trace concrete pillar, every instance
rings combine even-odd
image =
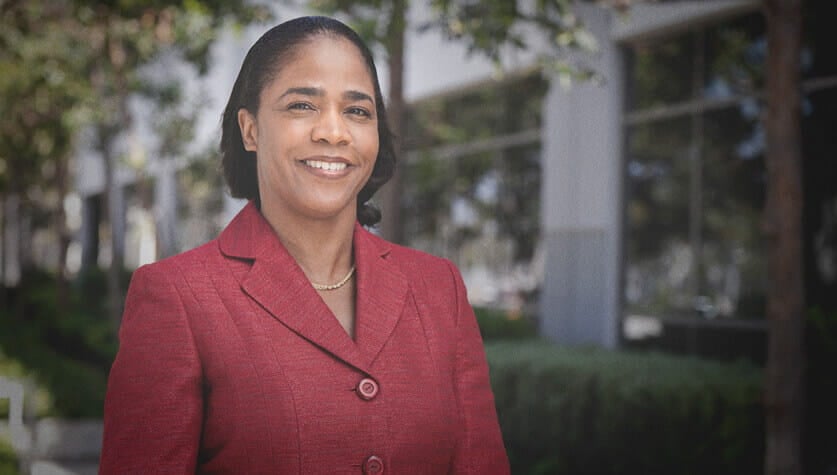
[[[609,39],[611,18],[606,10],[594,7],[579,9],[588,28],[599,41],[599,53],[582,59],[604,77],[604,82],[574,83],[570,89],[563,88],[557,79],[552,80],[544,105],[543,147],[542,220],[543,235],[546,252],[546,264],[540,304],[541,333],[553,341],[564,344],[591,344],[611,348],[618,345],[621,205],[622,101],[621,85],[623,76],[620,51]]]

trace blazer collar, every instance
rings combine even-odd
[[[244,207],[219,236],[219,246],[222,253],[229,257],[253,261],[251,267],[240,280],[242,290],[275,318],[302,337],[348,363],[368,373],[376,358],[392,334],[403,311],[409,285],[406,278],[391,258],[392,245],[363,228],[359,223],[355,225],[353,240],[356,277],[355,341],[351,339],[310,284],[300,267],[281,243],[273,230],[252,202]]]

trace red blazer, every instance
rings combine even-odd
[[[354,255],[357,268],[356,339],[349,338],[252,202],[232,221],[219,238],[189,252],[138,269],[132,278],[120,332],[120,349],[109,376],[100,474],[154,473],[315,474],[383,473],[400,474],[507,474],[509,468],[497,420],[481,338],[458,271],[449,261],[388,243],[357,225],[354,235]]]

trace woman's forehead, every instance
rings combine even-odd
[[[286,57],[281,59],[272,82],[302,82],[296,86],[322,82],[346,84],[349,89],[366,88],[374,90],[375,79],[369,66],[357,45],[347,39],[340,36],[323,34],[318,34],[295,46]]]

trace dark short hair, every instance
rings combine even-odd
[[[378,123],[379,151],[371,176],[358,195],[357,218],[362,225],[369,226],[376,224],[381,218],[380,211],[367,203],[374,193],[393,176],[396,160],[392,134],[388,125],[385,107],[372,54],[369,49],[355,31],[338,20],[321,16],[306,16],[287,21],[270,29],[255,42],[246,55],[222,117],[222,127],[221,148],[223,172],[232,197],[252,200],[260,206],[255,152],[245,150],[238,120],[238,112],[242,107],[255,115],[258,111],[260,95],[263,90],[275,77],[286,62],[292,60],[297,46],[318,35],[334,36],[347,39],[358,48],[365,62],[373,83]]]

